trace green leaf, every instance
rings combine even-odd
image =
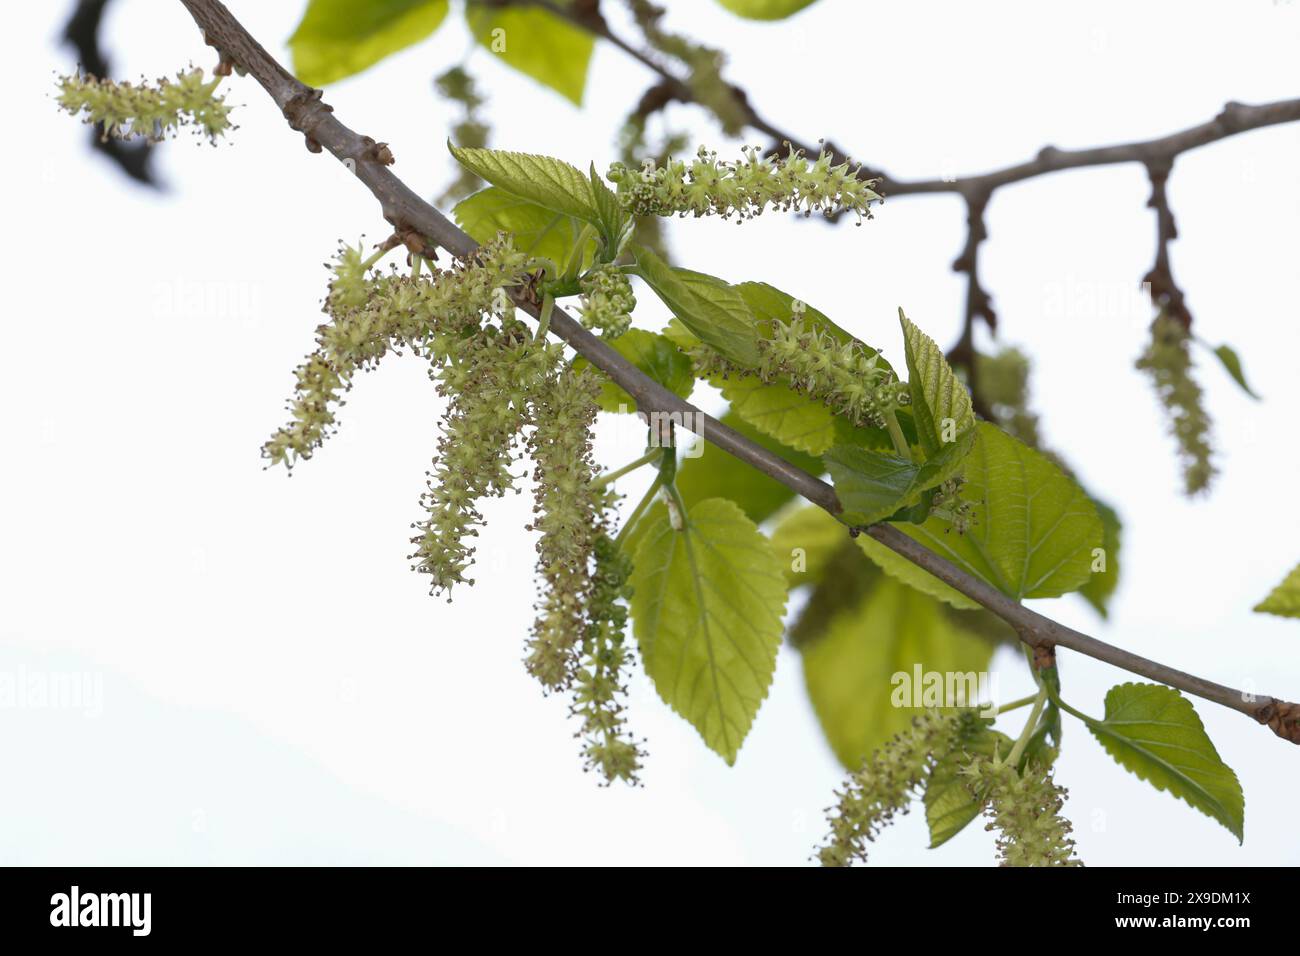
[[[602,257],[604,261],[613,262],[623,250],[635,230],[635,219],[629,215],[616,195],[599,175],[593,161],[589,168],[589,180],[595,208],[598,214],[598,226],[606,244],[606,255]]]
[[[453,216],[462,229],[479,243],[491,242],[500,230],[511,233],[516,248],[529,255],[547,258],[561,266],[567,261],[583,229],[582,221],[521,198],[499,187],[491,186],[467,198],[454,207]],[[583,260],[589,259],[594,242],[589,242]]]
[[[1244,822],[1244,797],[1237,776],[1219,757],[1190,701],[1171,688],[1162,685],[1129,683],[1110,688],[1105,701],[1105,720],[1086,719],[1094,736],[1118,763],[1159,790],[1166,790],[1224,825],[1242,842]]]
[[[900,309],[899,314],[904,336],[912,411],[920,444],[927,457],[935,456],[946,444],[956,442],[976,425],[969,392],[953,371],[936,343],[909,320]],[[959,458],[949,462],[949,470],[939,480],[952,476],[960,466]]]
[[[913,683],[918,665],[926,673],[977,674],[987,669],[993,647],[955,622],[936,601],[887,577],[879,576],[861,601],[833,617],[823,637],[806,645],[803,650],[805,681],[811,702],[833,751],[846,767],[857,768],[866,756],[908,725],[925,707],[895,706],[894,695]],[[895,680],[895,675],[905,675],[908,684]],[[913,703],[909,694],[901,703]]]
[[[1285,617],[1300,617],[1300,564],[1287,575],[1287,576],[1268,596],[1252,609],[1256,612],[1267,613]]]
[[[607,342],[611,347],[650,378],[683,399],[687,398],[693,390],[695,380],[691,359],[664,336],[640,329],[630,329],[617,339]],[[625,390],[606,377],[597,401],[601,409],[608,412],[631,412],[636,410],[636,402]],[[576,369],[587,367],[590,362],[578,356],[573,363]]]
[[[814,506],[796,506],[779,521],[772,534],[772,549],[785,563],[785,574],[791,588],[820,581],[830,563],[843,546],[848,536],[844,525],[822,509]]]
[[[735,14],[748,19],[761,20],[778,20],[786,18],[812,4],[816,0],[717,0],[723,7]]]
[[[321,86],[363,71],[389,55],[427,38],[440,26],[449,9],[448,0],[373,0],[361,4],[351,0],[311,0],[302,19],[288,42],[292,55],[295,74],[302,82],[312,86]]]
[[[705,446],[701,457],[684,459],[679,466],[676,479],[677,488],[689,507],[708,498],[721,497],[734,501],[752,521],[759,523],[776,513],[780,508],[796,496],[788,487],[721,450],[711,446]],[[821,474],[821,460],[783,445],[749,425],[730,410],[721,419],[722,423],[734,429],[750,440],[771,451],[797,467],[814,474]]]
[[[982,808],[981,803],[971,792],[968,786],[969,778],[962,776],[961,771],[973,756],[1000,757],[1005,759],[1015,744],[1007,735],[993,729],[980,721],[967,733],[958,739],[952,749],[939,758],[927,777],[924,795],[924,802],[931,839],[930,848],[936,848],[951,839],[979,815]]]
[[[768,542],[734,502],[712,498],[690,508],[682,531],[674,530],[662,503],[648,515],[648,526],[639,543],[632,578],[631,613],[644,666],[662,698],[697,729],[708,746],[732,764],[771,683],[781,638],[786,589],[781,564]]]
[[[765,383],[755,376],[734,376],[715,383],[737,414],[766,434],[794,448],[815,455],[823,454],[837,439],[836,420],[830,409],[819,401],[799,394],[780,382]]]
[[[577,105],[581,105],[594,41],[592,34],[539,7],[523,6],[496,8],[469,1],[466,8],[467,23],[476,40],[508,65],[556,91]]]
[[[643,247],[632,247],[637,263],[636,273],[644,280],[687,329],[702,341],[733,361],[752,368],[758,361],[757,331],[753,316],[740,290],[717,277],[669,266],[650,250]]]
[[[922,465],[890,454],[883,454],[854,446],[836,445],[824,457],[843,508],[840,518],[846,525],[865,526],[878,522],[919,501],[923,492],[936,486],[952,471],[951,462],[968,454],[973,443],[974,431],[967,431],[955,442],[944,446]]]
[[[1092,501],[1102,523],[1103,534],[1101,546],[1104,553],[1104,570],[1093,572],[1088,580],[1078,591],[1082,595],[1104,619],[1108,616],[1108,604],[1118,585],[1120,569],[1119,560],[1121,541],[1122,524],[1117,513],[1107,504],[1092,496]]]
[[[972,525],[964,534],[955,533],[945,519],[933,515],[920,525],[900,523],[896,527],[941,556],[1015,599],[1054,597],[1077,589],[1089,580],[1095,549],[1101,547],[1104,528],[1088,495],[1051,460],[989,424],[979,422],[975,445],[963,462],[965,481],[961,496],[969,505]]]
[[[594,200],[589,179],[572,165],[551,157],[500,150],[459,147],[449,142],[448,148],[457,161],[484,180],[516,196],[546,208],[600,226],[600,215]]]
[[[977,610],[982,606],[932,575],[867,534],[861,534],[855,540],[864,553],[882,570],[895,579],[953,607],[965,610]]]
[[[1241,361],[1235,350],[1226,344],[1213,349],[1214,353],[1231,376],[1246,394],[1259,401],[1259,396],[1251,389],[1247,383]]]

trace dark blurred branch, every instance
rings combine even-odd
[[[106,7],[111,0],[79,0],[64,29],[63,40],[76,50],[78,65],[83,72],[101,79],[111,76],[110,63],[100,44],[99,33]],[[109,157],[127,176],[138,182],[157,188],[159,184],[152,170],[152,145],[140,140],[130,141],[114,137],[104,139],[102,128],[97,125],[92,129],[91,147]]]
[[[343,163],[379,202],[385,217],[399,233],[412,230],[457,256],[471,255],[478,244],[391,172],[392,153],[343,124],[323,100],[321,91],[307,87],[287,72],[243,27],[219,0],[182,0],[211,46],[257,81],[281,109],[292,128],[303,133],[312,152],[327,151]],[[1197,677],[1127,652],[1060,624],[1024,606],[926,548],[890,524],[877,524],[863,530],[908,560],[987,608],[1014,628],[1022,641],[1045,654],[1059,645],[1234,709],[1270,726],[1280,737],[1300,745],[1300,706],[1267,696],[1258,697]],[[630,394],[643,413],[672,416],[700,436],[832,514],[843,511],[833,487],[707,415],[656,382],[559,308],[551,313],[550,330]],[[515,304],[536,318],[541,304],[525,290],[514,290]]]

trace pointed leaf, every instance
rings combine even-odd
[[[469,2],[465,11],[467,23],[476,40],[508,65],[561,94],[577,105],[581,105],[594,41],[592,34],[539,7],[492,7],[486,4]]]
[[[567,260],[581,234],[583,223],[579,220],[524,199],[496,186],[490,186],[461,201],[453,208],[453,216],[464,231],[481,244],[492,241],[500,230],[512,234],[516,248],[529,255],[543,257],[562,265]],[[588,249],[583,258],[591,256]]]
[[[918,464],[913,461],[852,446],[836,445],[824,457],[843,508],[840,518],[846,525],[865,526],[878,522],[918,502],[923,492],[938,485],[952,470],[952,459],[959,460],[968,453],[973,443],[974,432],[968,431],[956,442],[945,445],[924,463]]]
[[[682,530],[673,530],[666,507],[659,505],[649,514],[647,527],[637,547],[632,584],[631,612],[644,666],[662,699],[697,728],[706,744],[732,764],[770,685],[781,638],[786,589],[781,565],[766,539],[733,501],[712,498],[690,508]]]
[[[919,666],[924,673],[976,675],[987,669],[993,646],[956,623],[936,601],[890,578],[879,575],[862,600],[833,617],[823,637],[803,647],[804,673],[809,696],[831,747],[844,766],[856,769],[865,757],[909,724],[926,706],[895,706],[894,695],[915,683],[915,669]],[[910,705],[915,699],[908,694],[899,701]],[[908,683],[895,682],[895,675],[903,675]]]
[[[1287,576],[1268,596],[1252,609],[1257,612],[1267,613],[1285,617],[1300,618],[1300,564],[1287,575]]]
[[[1092,496],[1092,501],[1102,523],[1103,533],[1101,546],[1103,550],[1104,570],[1093,572],[1087,582],[1079,589],[1079,593],[1103,618],[1107,618],[1109,601],[1118,586],[1120,568],[1119,559],[1121,544],[1122,521],[1112,507]]]
[[[292,54],[295,75],[305,84],[321,86],[363,71],[391,54],[425,39],[441,25],[449,9],[448,0],[374,0],[360,4],[352,0],[311,0],[298,26],[288,42]]]
[[[1259,401],[1259,396],[1251,389],[1247,383],[1241,361],[1235,350],[1226,344],[1213,349],[1214,353],[1232,377],[1246,394]]]
[[[913,415],[920,444],[927,456],[933,456],[946,444],[957,440],[976,425],[969,392],[952,370],[938,346],[903,314],[900,308],[899,315],[903,330]],[[955,461],[946,479],[961,464]]]
[[[1244,798],[1237,776],[1219,757],[1190,701],[1174,689],[1161,685],[1129,683],[1112,687],[1105,699],[1105,720],[1088,719],[1087,724],[1098,741],[1117,762],[1159,790],[1165,790],[1225,825],[1241,842],[1244,828]]]
[[[729,359],[749,368],[758,362],[757,331],[753,316],[741,293],[735,287],[716,277],[669,266],[650,250],[643,247],[634,247],[638,274],[673,312],[675,316],[691,333]]]
[[[500,150],[459,147],[449,142],[448,148],[457,161],[484,180],[516,196],[557,212],[599,225],[599,212],[596,208],[589,179],[572,165],[551,157]]]
[[[1094,505],[1078,485],[1046,457],[985,422],[977,424],[977,441],[962,465],[966,481],[960,496],[969,504],[972,526],[963,534],[952,531],[948,521],[934,515],[920,525],[900,523],[895,526],[941,556],[1016,599],[1054,597],[1079,588],[1090,578],[1095,549],[1102,547],[1103,528]]]

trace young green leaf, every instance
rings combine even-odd
[[[606,248],[602,261],[613,262],[623,250],[635,230],[635,219],[629,215],[616,195],[597,172],[593,162],[589,168],[589,181],[595,206],[598,216],[598,227],[605,242]]]
[[[1166,790],[1222,824],[1241,841],[1244,827],[1244,798],[1237,776],[1219,757],[1190,701],[1174,689],[1161,685],[1129,683],[1112,687],[1105,698],[1105,719],[1085,721],[1095,737],[1117,762],[1159,790]]]
[[[661,503],[647,516],[647,527],[638,545],[632,578],[631,612],[644,666],[662,698],[697,729],[708,746],[732,764],[771,683],[781,636],[786,593],[782,565],[763,536],[734,502],[713,498],[691,507],[681,530],[674,530],[667,510]]]
[[[484,180],[516,196],[546,208],[600,226],[600,215],[593,196],[589,179],[572,165],[551,157],[500,150],[459,147],[449,142],[448,148],[457,161]]]
[[[878,576],[862,600],[834,616],[822,637],[803,646],[805,684],[817,715],[834,753],[847,768],[856,768],[867,755],[904,728],[926,707],[948,704],[946,675],[975,675],[987,669],[993,646],[955,622],[936,601],[888,577]],[[914,687],[917,667],[925,674],[937,674],[941,685],[937,698],[926,699],[924,693],[936,691],[933,681]],[[962,691],[969,689],[969,681],[963,678]]]
[[[1258,401],[1259,397],[1250,387],[1247,383],[1241,361],[1235,350],[1225,343],[1212,350],[1231,376],[1245,393]]]
[[[706,446],[701,456],[686,459],[679,465],[676,480],[678,489],[688,506],[713,497],[727,498],[735,502],[753,522],[759,523],[776,513],[782,506],[794,498],[794,493],[786,486],[725,452]],[[748,439],[773,452],[797,467],[814,474],[822,472],[821,460],[784,445],[754,428],[732,411],[728,411],[719,421],[739,432]]]
[[[1078,589],[1090,578],[1096,550],[1102,546],[1103,528],[1093,503],[1077,484],[1049,459],[989,424],[980,421],[974,447],[962,463],[966,481],[960,496],[968,503],[970,528],[962,535],[952,530],[947,520],[934,514],[921,525],[901,523],[895,526],[946,559],[987,582],[1014,599],[1053,597]]]
[[[766,385],[757,376],[732,376],[715,383],[737,414],[766,434],[790,446],[814,455],[821,455],[837,440],[836,418],[829,408],[820,401],[800,394],[778,381]]]
[[[461,201],[453,208],[453,216],[464,231],[482,245],[494,240],[500,230],[512,234],[515,248],[528,255],[546,258],[562,267],[571,255],[583,229],[583,221],[521,198],[497,186],[490,186]],[[582,256],[585,262],[590,260],[594,242],[589,240]]]
[[[980,814],[983,805],[971,792],[968,778],[961,772],[974,756],[1006,758],[1015,744],[1009,737],[980,721],[955,741],[952,749],[938,759],[927,777],[923,800],[931,839],[930,848],[937,848],[955,836]]]
[[[858,546],[880,569],[893,578],[955,608],[966,610],[977,610],[982,606],[932,575],[867,534],[861,534],[855,540]]]
[[[920,444],[927,457],[935,455],[947,444],[954,443],[976,425],[969,393],[950,367],[938,345],[908,319],[900,308],[899,315],[903,331],[913,415]],[[948,470],[940,480],[950,477],[960,466],[960,458],[951,462]]]
[[[298,26],[288,42],[292,55],[295,74],[302,82],[312,86],[321,86],[363,71],[391,54],[425,39],[441,25],[449,9],[449,0],[375,0],[361,4],[348,0],[311,0]]]
[[[824,458],[844,510],[839,517],[844,523],[855,526],[870,525],[918,502],[923,492],[941,483],[952,470],[952,459],[959,460],[969,452],[975,436],[973,430],[966,432],[955,442],[943,446],[922,465],[890,454],[883,454],[854,446],[840,445],[833,447]]]
[[[771,539],[773,550],[784,562],[787,580],[791,588],[821,580],[827,566],[841,549],[847,538],[845,526],[823,509],[813,506],[796,505],[781,518],[773,531]]]
[[[1287,576],[1268,596],[1252,609],[1256,612],[1267,613],[1285,617],[1300,617],[1300,564],[1287,575]]]
[[[607,342],[610,346],[650,378],[683,399],[690,395],[695,381],[691,359],[662,335],[639,329],[630,329],[617,339]],[[634,412],[637,408],[636,402],[625,390],[606,378],[597,401],[602,410],[609,412]],[[585,358],[579,357],[574,360],[575,370],[586,367],[590,364]]]
[[[468,2],[465,11],[467,23],[476,40],[508,65],[562,95],[577,105],[581,105],[594,41],[592,34],[539,7],[524,6],[496,7],[484,3]]]
[[[757,20],[778,20],[786,18],[812,4],[816,0],[717,0],[723,7],[741,17]]]
[[[1092,501],[1102,523],[1103,533],[1101,547],[1103,552],[1093,564],[1094,568],[1101,564],[1102,570],[1094,570],[1088,580],[1079,590],[1080,595],[1105,619],[1108,615],[1108,603],[1119,583],[1119,558],[1121,543],[1122,524],[1118,515],[1110,506],[1093,496]]]
[[[636,272],[674,313],[675,317],[693,334],[727,358],[746,366],[754,366],[758,360],[758,332],[751,311],[737,288],[716,277],[669,266],[650,250],[643,247],[632,247],[637,263]]]

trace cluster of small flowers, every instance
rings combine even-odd
[[[511,473],[517,442],[529,418],[529,402],[539,391],[538,385],[551,374],[561,356],[561,346],[534,342],[529,328],[515,318],[501,319],[501,327],[486,325],[458,338],[444,366],[434,373],[439,394],[449,400],[441,425],[436,460],[420,503],[428,513],[415,527],[413,569],[431,576],[431,594],[447,593],[457,583],[474,583],[463,575],[473,562],[474,548],[467,543],[484,521],[477,504],[484,497],[499,497],[514,486],[516,476]]]
[[[582,323],[586,328],[599,330],[603,338],[614,339],[622,335],[630,327],[636,303],[629,279],[613,264],[605,264],[593,269],[580,279],[582,294],[578,308]]]
[[[141,137],[155,142],[189,124],[213,141],[231,127],[229,113],[231,109],[215,91],[222,78],[218,76],[207,82],[201,69],[178,73],[176,79],[160,78],[154,85],[119,82],[80,75],[60,77],[57,103],[73,116],[85,112],[85,122],[103,125],[103,138],[116,137],[120,138]]]
[[[725,359],[707,345],[696,344],[689,351],[700,377],[728,378],[732,375],[755,374],[767,384],[782,378],[796,391],[821,402],[837,414],[858,426],[884,428],[889,415],[911,400],[906,385],[898,380],[891,370],[880,364],[879,352],[870,350],[855,340],[844,343],[837,342],[829,333],[796,316],[788,323],[772,322],[770,337],[759,339],[760,361],[755,369],[744,368]]]
[[[543,586],[525,665],[548,691],[570,687],[586,628],[586,616],[593,586],[592,563],[596,538],[602,533],[602,495],[591,484],[597,472],[591,445],[591,430],[596,417],[599,380],[589,369],[579,372],[566,369],[537,393],[532,403],[533,430],[527,442],[535,467],[535,517],[530,529],[540,531],[537,570]]]
[[[980,756],[972,760],[962,771],[969,779],[972,792],[985,800],[985,813],[989,820],[985,830],[998,831],[996,845],[1001,866],[1018,867],[1051,866],[1083,866],[1074,852],[1075,842],[1070,836],[1072,824],[1060,815],[1068,792],[1054,783],[1050,769],[1036,764],[1027,765],[1022,776],[1012,764]]]
[[[586,768],[597,770],[608,784],[618,779],[635,784],[644,754],[642,746],[628,731],[622,700],[626,695],[625,679],[632,662],[632,653],[625,640],[627,611],[618,598],[626,596],[627,582],[632,570],[631,561],[610,537],[602,535],[596,542],[594,555],[596,571],[587,613],[588,623],[582,651],[582,659],[575,678],[573,714],[581,719],[579,734],[584,739],[583,752]]]
[[[1192,363],[1190,353],[1190,333],[1181,321],[1162,312],[1154,321],[1151,328],[1151,341],[1143,355],[1136,361],[1136,367],[1150,374],[1157,392],[1171,419],[1171,428],[1180,449],[1186,494],[1193,495],[1205,491],[1216,473],[1212,460],[1213,451],[1210,440],[1210,419],[1203,406],[1202,389],[1192,376]]]
[[[922,783],[937,758],[949,750],[960,731],[966,712],[951,715],[930,709],[914,719],[910,727],[893,738],[871,756],[860,770],[850,776],[836,806],[828,811],[829,833],[826,844],[818,849],[817,857],[822,866],[846,866],[867,860],[867,846],[900,811],[905,813],[917,787]]]
[[[289,404],[292,421],[277,431],[262,449],[271,464],[293,465],[296,460],[310,458],[334,427],[342,393],[348,390],[357,371],[370,369],[393,348],[406,347],[424,354],[438,365],[457,349],[464,328],[476,325],[501,304],[503,289],[522,283],[527,273],[526,259],[505,239],[499,239],[448,270],[435,271],[430,278],[378,274],[369,270],[360,247],[342,247],[331,269],[333,276],[323,310],[332,320],[317,328],[317,348],[296,371],[295,395]]]
[[[791,149],[785,158],[764,157],[758,147],[743,147],[744,160],[719,162],[715,153],[701,147],[692,163],[672,159],[662,166],[647,165],[639,171],[620,163],[612,164],[607,174],[627,208],[636,215],[717,215],[727,220],[734,215],[743,220],[760,215],[769,205],[781,211],[798,211],[808,216],[817,211],[829,217],[851,209],[860,221],[871,216],[869,204],[881,198],[862,177],[846,163],[835,164],[832,155],[823,152],[812,162],[801,152]]]
[[[938,514],[948,520],[949,528],[945,529],[945,533],[954,530],[960,535],[964,535],[976,522],[972,503],[960,496],[965,483],[965,477],[958,476],[942,483],[935,489],[930,502],[930,514]]]

